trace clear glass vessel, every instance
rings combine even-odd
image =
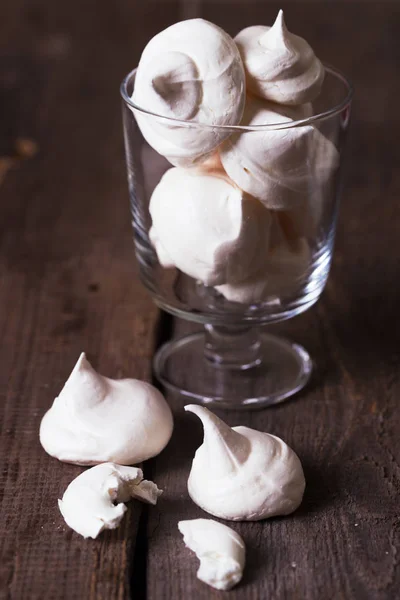
[[[352,94],[352,86],[344,76],[333,68],[326,66],[326,74],[321,94],[300,120],[253,126],[218,127],[171,119],[154,114],[135,104],[132,99],[136,70],[130,72],[121,84],[124,132],[129,190],[136,251],[142,281],[158,306],[175,316],[204,324],[204,331],[171,341],[160,348],[154,359],[155,374],[163,385],[191,400],[227,409],[255,409],[281,402],[304,387],[312,372],[312,360],[305,349],[294,343],[266,332],[262,326],[291,318],[310,308],[318,299],[326,283],[331,262],[340,194],[344,144],[349,123]],[[159,126],[163,132],[192,129],[198,136],[219,135],[221,139],[243,140],[248,148],[256,148],[262,136],[266,139],[282,131],[306,140],[300,164],[297,156],[294,173],[298,178],[293,186],[289,180],[292,194],[290,208],[278,210],[262,207],[270,213],[270,221],[264,237],[269,239],[265,265],[260,276],[252,274],[246,280],[222,286],[208,285],[165,261],[161,264],[149,232],[153,223],[149,208],[151,197],[163,174],[172,167],[171,163],[151,147],[142,135],[143,123],[156,130]],[[260,165],[268,171],[270,165]]]

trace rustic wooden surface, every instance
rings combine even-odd
[[[132,503],[121,527],[93,541],[85,541],[66,527],[55,503],[79,468],[60,464],[46,455],[39,446],[38,431],[41,416],[60,389],[82,348],[98,370],[111,376],[150,377],[150,359],[154,344],[168,336],[171,321],[165,317],[155,326],[157,314],[138,281],[133,258],[121,134],[118,85],[151,35],[181,18],[203,16],[233,32],[255,22],[270,22],[280,6],[286,9],[288,23],[317,47],[319,56],[350,74],[356,86],[346,189],[344,193],[332,273],[321,301],[310,312],[279,328],[309,349],[318,364],[312,383],[295,401],[254,414],[224,414],[228,423],[253,426],[281,436],[297,451],[303,461],[308,485],[302,507],[292,516],[262,523],[234,524],[247,543],[248,561],[243,581],[228,597],[244,599],[394,599],[399,597],[399,488],[400,460],[399,427],[400,365],[399,284],[400,262],[399,153],[400,122],[398,117],[400,6],[398,2],[255,2],[199,1],[188,3],[166,0],[60,3],[43,0],[0,3],[0,157],[0,399],[1,513],[0,526],[0,597],[13,599],[160,598],[204,599],[223,596],[196,580],[197,560],[184,546],[176,525],[179,519],[205,516],[187,497],[186,482],[191,456],[201,441],[200,424],[182,412],[182,399],[170,398],[176,418],[175,435],[166,450],[144,468],[166,492],[155,509]],[[39,151],[33,158],[4,160],[15,155],[16,139],[34,139]]]
[[[1,457],[0,596],[14,600],[52,598],[126,599],[142,503],[134,503],[120,528],[88,543],[66,527],[56,504],[69,482],[83,469],[62,464],[46,455],[39,445],[38,430],[41,417],[63,385],[81,350],[86,350],[95,367],[107,375],[149,378],[153,341],[152,332],[157,313],[137,279],[131,236],[120,114],[119,82],[138,56],[148,37],[179,16],[172,3],[167,18],[158,10],[150,19],[150,8],[120,1],[116,10],[107,2],[65,3],[60,2],[0,2],[0,52],[1,156],[14,155],[15,139],[33,138],[39,147],[35,158],[19,162],[4,176],[0,189],[0,332]],[[140,35],[140,22],[148,24]]]

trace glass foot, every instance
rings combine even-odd
[[[312,370],[312,360],[304,348],[283,338],[265,333],[257,332],[257,360],[232,366],[232,362],[220,360],[221,352],[210,356],[207,330],[174,340],[162,346],[158,351],[154,360],[155,377],[169,390],[178,393],[187,399],[218,408],[235,410],[242,409],[253,410],[280,403],[302,389],[309,380]],[[254,340],[251,347],[254,351]]]

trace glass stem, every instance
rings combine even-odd
[[[217,367],[222,368],[236,370],[246,370],[258,366],[261,362],[261,343],[259,331],[257,328],[245,326],[239,327],[224,327],[205,324],[205,344],[204,353],[206,359]]]

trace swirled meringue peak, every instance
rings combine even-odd
[[[334,144],[316,128],[310,125],[289,126],[292,122],[307,119],[310,113],[310,105],[291,107],[276,104],[248,95],[241,125],[257,129],[234,134],[222,144],[219,150],[222,164],[227,174],[241,189],[257,198],[267,207],[274,210],[289,210],[301,204],[315,182],[326,181],[339,164],[339,154]],[[262,129],[262,125],[276,125],[281,128]]]
[[[243,112],[245,98],[245,73],[238,49],[232,38],[219,27],[203,19],[193,19],[176,23],[152,38],[144,50],[138,66],[132,100],[141,108],[164,117],[215,126],[238,125]],[[229,133],[210,128],[183,127],[163,119],[157,119],[135,110],[135,116],[144,137],[151,146],[176,166],[188,166],[208,156]]]
[[[277,103],[292,105],[297,105],[310,102],[316,98],[320,92],[324,77],[324,68],[307,42],[302,38],[289,32],[284,21],[283,11],[280,10],[273,26],[252,26],[244,29],[234,38],[240,52],[245,68],[248,89],[258,96]]]
[[[149,208],[152,219],[152,238],[157,240],[155,247],[162,265],[166,260],[173,264],[184,273],[208,285],[216,285],[234,281],[240,281],[256,270],[265,262],[268,249],[270,214],[257,200],[242,192],[227,176],[224,171],[214,170],[171,168],[164,175],[152,194]]]
[[[204,440],[195,455],[188,481],[188,491],[193,501],[205,511],[215,516],[229,520],[259,520],[278,515],[286,515],[294,511],[301,503],[305,487],[305,481],[302,467],[299,458],[282,440],[272,435],[241,426],[231,428],[215,415],[204,407],[195,405],[187,405],[184,410],[192,412],[201,419],[204,429]]]
[[[123,465],[135,464],[159,454],[168,442],[172,434],[173,422],[171,410],[161,393],[149,383],[133,379],[112,380],[96,372],[82,353],[63,389],[43,418],[40,427],[40,441],[46,452],[62,461],[82,465],[92,465],[105,462],[113,462]]]

